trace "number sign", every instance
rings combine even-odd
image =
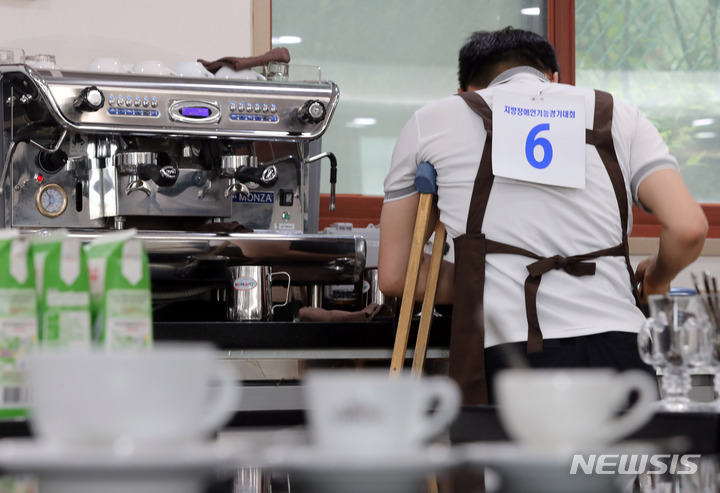
[[[495,176],[543,184],[575,188],[585,188],[585,109],[583,96],[567,95],[520,94],[504,90],[495,90],[493,98],[493,141],[492,158],[493,172]]]

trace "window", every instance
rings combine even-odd
[[[713,0],[576,0],[576,84],[609,91],[619,98],[635,104],[659,128],[672,153],[677,156],[684,179],[695,198],[702,202],[720,202],[720,79],[720,59],[718,44],[720,2]]]
[[[340,88],[340,101],[332,122],[323,139],[323,150],[333,152],[338,160],[337,193],[380,195],[397,135],[415,110],[423,105],[457,92],[457,51],[473,31],[499,29],[509,25],[534,31],[547,36],[547,0],[541,0],[307,0],[272,0],[273,46],[286,46],[291,52],[291,64],[319,65],[324,78],[334,81]],[[325,173],[320,183],[324,193],[330,190]]]

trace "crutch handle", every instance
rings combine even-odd
[[[436,181],[437,173],[433,165],[428,162],[423,162],[418,165],[414,182],[415,187],[420,194],[437,194],[437,185]]]

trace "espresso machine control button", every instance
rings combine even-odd
[[[90,86],[83,89],[74,101],[74,107],[79,111],[93,112],[98,110],[103,107],[105,100],[103,93],[95,86]]]
[[[317,123],[323,120],[326,115],[326,109],[323,103],[317,100],[307,100],[298,110],[297,116],[299,120],[305,123]]]
[[[279,194],[279,200],[280,206],[289,207],[293,206],[294,194],[294,189],[280,189]]]

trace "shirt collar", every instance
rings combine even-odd
[[[518,74],[525,73],[537,76],[541,81],[545,82],[549,82],[546,76],[540,71],[534,68],[527,66],[519,66],[507,70],[503,72],[490,82],[489,87],[496,85],[502,84],[509,81],[513,77]]]

